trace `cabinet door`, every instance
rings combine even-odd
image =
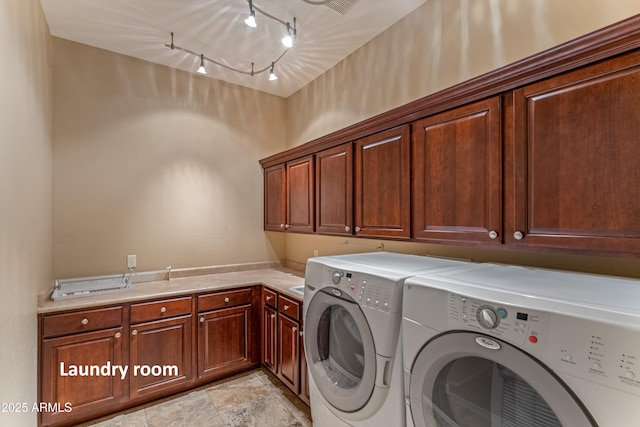
[[[370,237],[382,237],[402,239],[410,239],[410,221],[411,217],[410,206],[410,133],[409,124],[360,139],[355,142],[355,234],[359,236]]]
[[[299,394],[299,324],[283,315],[279,314],[278,317],[278,371],[277,375],[294,393]]]
[[[309,385],[308,378],[308,368],[304,344],[304,334],[300,332],[300,339],[299,343],[300,349],[300,391],[299,396],[308,406],[310,403]],[[303,328],[301,324],[301,329]]]
[[[192,315],[138,324],[131,326],[130,353],[130,394],[133,398],[164,390],[169,388],[187,383],[192,380]],[[151,375],[145,375],[146,370],[145,366],[150,367]]]
[[[623,252],[636,255],[640,253],[640,127],[640,51],[530,85],[514,92],[514,141],[513,156],[509,159],[513,164],[510,189],[513,200],[513,210],[508,220],[509,228],[508,242],[534,247],[538,246],[583,249],[599,252]]]
[[[123,360],[122,327],[42,340],[41,401],[53,404],[58,402],[64,410],[65,404],[71,403],[72,412],[41,412],[42,424],[46,425],[89,413],[114,407],[123,400],[123,383],[129,379],[122,380],[120,375],[81,375],[73,376],[72,365],[85,367],[93,365],[104,366],[108,364],[122,366]]]
[[[277,349],[276,345],[277,341],[277,312],[272,308],[264,305],[263,310],[263,323],[262,346],[262,362],[264,366],[275,374],[277,373]]]
[[[286,163],[287,191],[287,223],[284,227],[289,231],[310,233],[314,231],[314,183],[313,156],[312,155]]]
[[[501,126],[500,97],[495,97],[426,118],[415,123],[412,131],[413,193],[413,222],[415,239],[421,241],[460,241],[469,243],[492,242],[500,243],[502,202],[501,197]]]
[[[286,171],[284,163],[264,170],[264,229],[274,231],[285,231],[286,217]]]
[[[199,314],[198,341],[198,377],[211,376],[228,371],[240,370],[252,365],[251,318],[251,305],[244,305],[227,309],[216,310]]]
[[[316,154],[316,232],[325,234],[352,235],[353,212],[352,208],[353,204],[353,159],[352,154],[353,148],[351,142],[325,150]]]

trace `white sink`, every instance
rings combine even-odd
[[[304,285],[299,285],[301,286],[290,287],[289,290],[302,296],[304,296]]]

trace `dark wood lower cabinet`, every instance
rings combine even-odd
[[[125,409],[260,366],[261,356],[264,364],[298,395],[300,372],[298,319],[301,303],[284,296],[279,301],[277,293],[259,285],[253,286],[111,306],[39,315],[39,371],[40,379],[38,401],[57,406],[60,410],[56,412],[40,412],[39,426],[72,425]],[[78,366],[120,366],[127,369],[123,379],[120,371],[111,371],[108,375],[74,375]],[[260,304],[261,294],[268,305]],[[265,317],[260,321],[261,311]]]
[[[310,403],[309,385],[308,376],[309,375],[304,342],[304,330],[300,335],[300,391],[299,396],[308,406]],[[301,330],[303,327],[301,324]]]
[[[299,342],[299,323],[294,321],[279,313],[278,318],[278,371],[277,375],[294,393],[299,394],[300,349]]]
[[[253,364],[252,351],[251,304],[232,308],[216,310],[199,314],[198,339],[198,377],[201,378],[221,373],[221,372],[239,370],[245,367],[249,367]]]
[[[133,398],[161,391],[165,391],[170,387],[175,387],[192,381],[192,315],[181,317],[144,323],[131,326],[130,351],[130,396]]]
[[[262,364],[273,373],[277,375],[277,311],[271,307],[265,306],[263,310],[262,351]]]
[[[103,376],[73,375],[73,366],[108,365],[123,365],[123,327],[118,327],[92,332],[82,333],[43,340],[41,344],[41,392],[40,401],[51,404],[59,404],[63,411],[53,412],[41,412],[41,424],[48,425],[64,421],[70,417],[82,416],[94,412],[115,408],[122,402],[124,394],[123,381],[119,376]],[[70,405],[70,412],[64,412],[65,405]]]

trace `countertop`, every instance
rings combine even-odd
[[[110,293],[59,299],[55,301],[50,299],[51,289],[40,300],[37,312],[40,314],[71,310],[151,299],[176,296],[188,294],[262,284],[296,300],[302,301],[302,296],[288,289],[292,287],[304,285],[304,274],[298,271],[281,268],[268,268],[264,269],[247,270],[176,278],[132,284],[132,288],[128,290]]]

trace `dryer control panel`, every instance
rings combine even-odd
[[[538,355],[542,352],[544,345],[549,323],[549,313],[532,309],[527,309],[508,304],[499,304],[449,292],[447,304],[448,325],[450,329],[459,329],[476,331],[495,336],[526,350],[532,354]]]
[[[402,283],[398,283],[394,281],[360,272],[331,268],[327,268],[324,274],[323,281],[326,285],[330,283],[351,297],[362,307],[367,307],[377,309],[384,312],[393,313],[401,311],[402,305]]]

